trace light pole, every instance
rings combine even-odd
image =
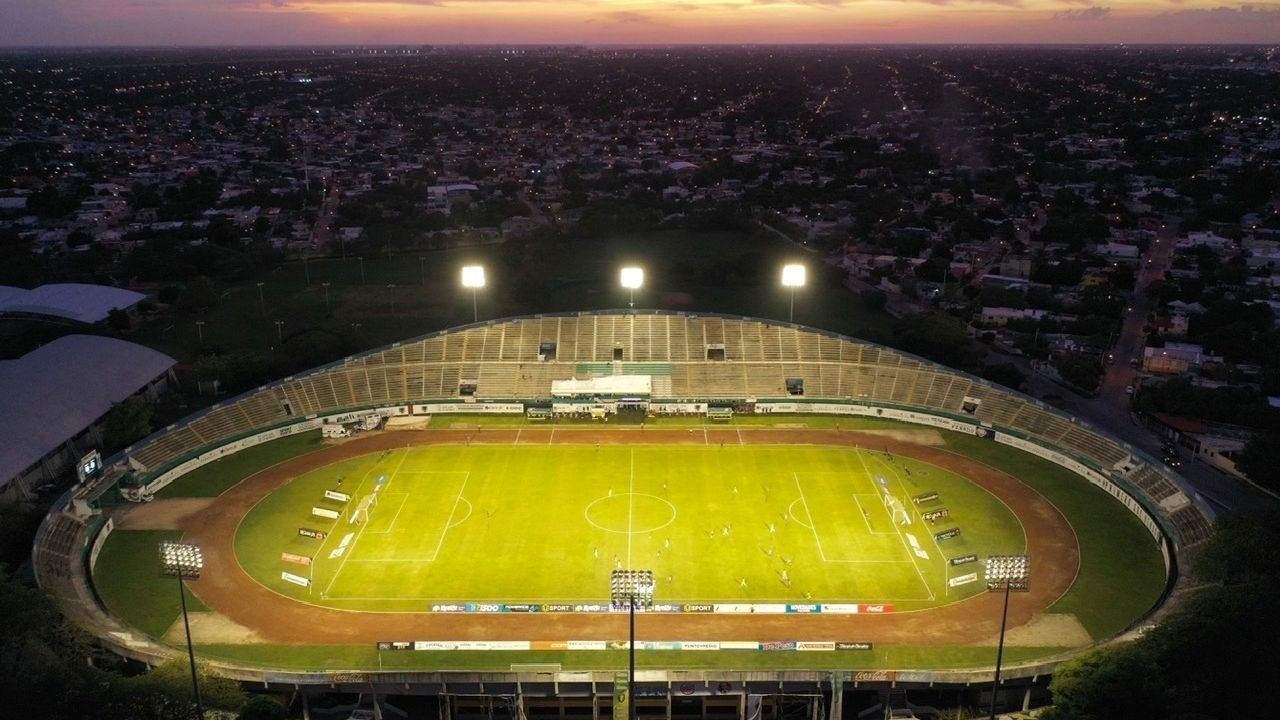
[[[278,342],[282,345],[283,340],[282,335],[282,327],[285,321],[281,320],[275,320],[274,322],[277,330],[278,338]]]
[[[265,305],[264,294],[263,290],[264,282],[256,282],[260,301],[260,309],[263,316],[265,316]]]
[[[611,572],[611,607],[616,610],[626,607],[629,615],[629,642],[627,702],[627,720],[635,720],[634,688],[635,678],[635,615],[637,608],[644,610],[652,607],[655,591],[655,587],[652,570],[626,570],[616,569]]]
[[[1027,591],[1029,587],[1029,555],[992,555],[986,559],[984,568],[988,591],[1004,591],[1003,606],[990,708],[989,720],[995,720],[997,695],[999,686],[1010,590]]]
[[[795,288],[804,286],[806,281],[806,270],[805,266],[797,264],[788,264],[783,266],[781,280],[782,286],[790,288],[790,299],[789,322],[794,322],[794,308]]]
[[[396,313],[395,308],[395,292],[396,284],[388,284],[387,286],[389,293],[391,310],[393,317]]]
[[[330,298],[329,294],[330,282],[323,282],[322,286],[324,290],[325,303],[326,307],[326,314],[330,314]]]
[[[363,261],[363,257],[358,255],[357,259],[359,263],[360,274],[361,280],[361,284],[364,285],[365,283],[365,275]]]
[[[473,322],[478,322],[477,292],[479,288],[485,287],[486,281],[484,266],[464,266],[461,270],[461,283],[463,287],[471,289],[473,301]]]
[[[311,281],[309,271],[309,263],[308,258],[304,256],[302,259],[304,267],[305,281],[308,288],[311,284]]]
[[[620,272],[620,284],[629,290],[629,307],[634,309],[634,291],[643,285],[644,277],[644,272],[642,268],[636,267],[623,267]]]
[[[172,575],[177,579],[190,665],[197,720],[203,720],[204,715],[190,630],[183,578],[198,579],[203,567],[203,555],[198,545],[171,542],[160,542],[159,549],[163,574]]]
[[[203,335],[203,327],[206,321],[200,320],[196,320],[195,322],[197,329],[198,337],[198,341],[202,346],[204,342]]]
[[[426,285],[425,264],[426,258],[421,256],[419,258],[421,278],[421,283],[424,287]]]

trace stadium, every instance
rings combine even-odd
[[[219,674],[277,690],[435,696],[448,717],[626,715],[618,698],[630,698],[639,716],[850,717],[876,697],[899,704],[942,691],[968,693],[974,703],[1016,710],[1042,695],[1056,663],[1142,627],[1170,597],[1183,553],[1208,537],[1212,515],[1158,461],[1037,400],[896,350],[802,326],[754,318],[655,311],[609,311],[510,318],[455,328],[383,347],[231,398],[84,469],[84,479],[55,505],[40,529],[33,555],[39,584],[62,598],[68,613],[118,655],[152,664],[183,652],[185,617],[201,664]],[[156,547],[173,541],[200,549],[196,573],[163,566]],[[1022,562],[1012,576],[993,575],[995,557]]]

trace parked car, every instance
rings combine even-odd
[[[1165,464],[1172,468],[1176,468],[1181,466],[1181,462],[1179,458],[1175,456],[1167,455],[1161,459]]]

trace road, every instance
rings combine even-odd
[[[1083,398],[1034,373],[1030,373],[1029,392],[1036,397],[1054,394],[1064,397],[1063,409],[1157,458],[1164,456],[1160,438],[1137,422],[1130,408],[1131,398],[1126,388],[1135,385],[1140,393],[1139,371],[1130,366],[1131,359],[1141,364],[1145,333],[1143,329],[1151,312],[1156,309],[1143,291],[1150,282],[1162,278],[1170,265],[1178,232],[1176,223],[1171,222],[1161,228],[1139,271],[1131,304],[1126,313],[1118,339],[1113,349],[1113,362],[1108,366],[1096,398]],[[1276,499],[1253,485],[1190,457],[1184,452],[1182,466],[1176,470],[1216,511],[1246,513],[1275,505]],[[1028,372],[1025,363],[1015,363]]]

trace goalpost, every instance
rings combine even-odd
[[[378,494],[375,492],[362,497],[358,504],[352,512],[349,518],[349,524],[358,524],[362,522],[367,522],[371,515],[372,508],[377,505],[377,500]]]
[[[889,493],[887,489],[883,488],[882,497],[884,504],[890,515],[892,520],[898,524],[904,526],[912,524],[912,518],[902,502],[895,496]]]

